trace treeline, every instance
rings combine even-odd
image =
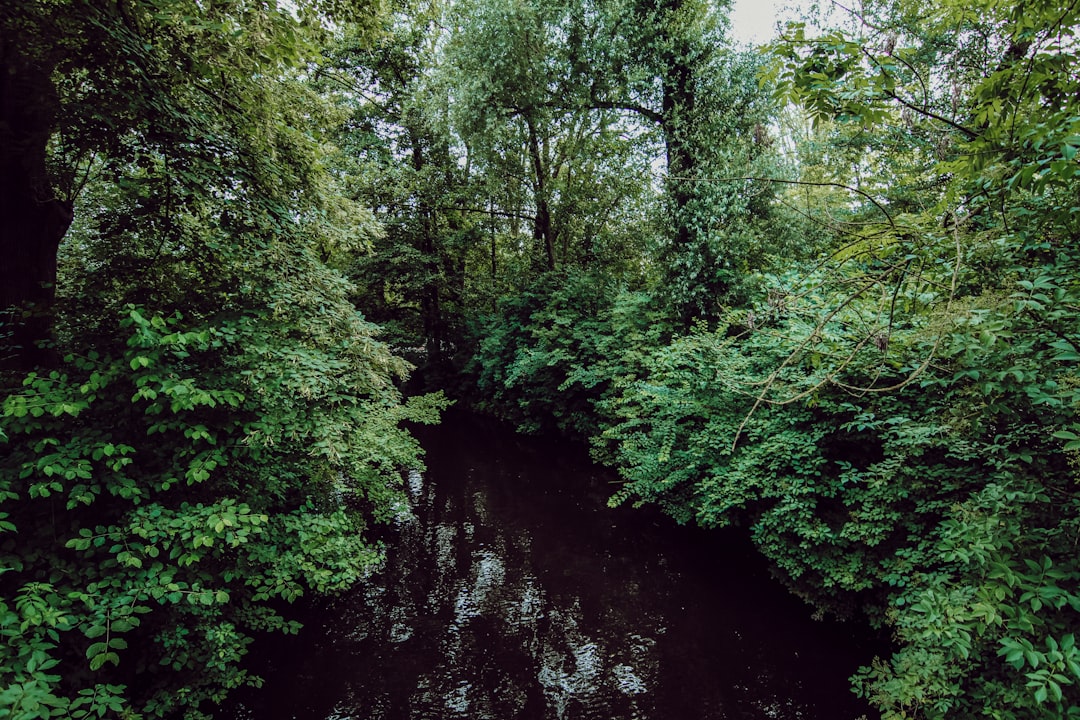
[[[291,628],[280,600],[338,590],[378,565],[379,548],[363,537],[400,502],[400,469],[420,462],[401,420],[434,421],[441,395],[404,400],[396,385],[413,359],[428,383],[529,430],[552,429],[582,438],[626,480],[611,503],[656,503],[681,522],[744,526],[792,589],[824,613],[862,614],[894,635],[896,652],[859,671],[854,686],[889,718],[1055,718],[1080,716],[1078,454],[1080,450],[1080,253],[1077,249],[1077,10],[1050,3],[873,2],[854,14],[790,26],[767,53],[731,45],[724,6],[703,0],[483,0],[270,6],[178,0],[24,2],[3,15],[1,124],[16,142],[0,143],[0,210],[20,232],[0,235],[4,317],[0,478],[1,706],[13,717],[198,717],[229,688],[251,681],[241,663],[252,631]]]

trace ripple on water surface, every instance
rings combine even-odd
[[[613,477],[588,463],[571,447],[523,439],[461,415],[425,435],[428,473],[411,472],[404,478],[409,504],[397,513],[385,569],[346,595],[311,610],[300,637],[261,642],[252,653],[267,685],[224,710],[223,718],[322,720],[587,720],[718,720],[752,718],[791,720],[847,720],[874,715],[849,693],[847,677],[872,658],[872,646],[853,639],[860,627],[812,621],[809,610],[768,578],[764,565],[731,536],[680,528],[651,512],[605,508]]]

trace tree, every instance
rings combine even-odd
[[[848,27],[813,34],[796,24],[779,46],[783,90],[819,118],[840,124],[842,138],[886,137],[882,155],[856,160],[889,172],[858,186],[865,225],[836,252],[847,287],[885,292],[871,333],[853,335],[815,387],[820,393],[833,384],[852,395],[850,428],[869,431],[882,440],[883,460],[871,464],[872,474],[892,466],[891,483],[937,526],[914,532],[886,563],[907,571],[883,573],[891,591],[889,617],[901,646],[893,657],[863,671],[859,687],[890,717],[975,717],[991,709],[1001,717],[1069,717],[1079,712],[1073,686],[1080,677],[1071,625],[1080,602],[1067,586],[1080,576],[1069,541],[1075,529],[1076,376],[1076,236],[1076,108],[1074,104],[1077,10],[1052,3],[927,6],[918,2],[867,3]],[[822,309],[826,320],[845,307],[866,304],[847,289]],[[857,383],[840,379],[869,360],[865,353],[882,355],[882,372],[864,373]],[[828,330],[824,320],[809,324],[812,338]],[[893,517],[908,522],[913,511],[900,510]]]
[[[71,198],[56,198],[47,165],[47,147],[58,123],[60,100],[51,78],[64,53],[63,44],[49,42],[42,37],[57,36],[58,19],[39,15],[41,7],[33,3],[5,9],[0,44],[0,163],[0,215],[4,229],[0,234],[0,250],[6,259],[0,272],[0,316],[7,331],[0,338],[5,341],[4,363],[30,366],[50,362],[47,351],[39,346],[49,338],[48,316],[56,280],[56,250],[72,219]]]
[[[470,230],[455,208],[454,198],[461,194],[464,183],[447,138],[425,108],[423,74],[430,71],[437,27],[427,12],[419,12],[388,17],[378,44],[365,43],[363,37],[345,38],[327,51],[331,61],[321,68],[317,82],[334,93],[349,116],[336,135],[342,151],[336,155],[336,172],[348,177],[350,194],[379,214],[382,232],[370,242],[365,252],[345,253],[337,260],[358,285],[357,304],[371,318],[393,329],[403,346],[426,348],[426,360],[438,364],[449,342],[450,318],[461,301],[464,270],[462,257]]]
[[[725,36],[727,6],[722,3],[673,0],[658,3],[613,1],[584,4],[582,35],[595,39],[582,65],[600,68],[590,81],[586,103],[593,108],[622,110],[658,131],[662,142],[667,226],[659,261],[666,270],[665,282],[670,302],[684,323],[695,317],[715,318],[724,302],[738,298],[743,280],[753,269],[762,267],[770,253],[782,253],[782,248],[764,246],[759,237],[775,234],[769,223],[774,186],[753,180],[776,166],[766,128],[774,111],[767,95],[758,88],[758,62],[753,55],[728,48]]]
[[[321,26],[320,6],[311,4],[291,10],[273,4],[257,7],[241,3],[219,3],[208,9],[187,0],[153,3],[131,0],[103,4],[80,0],[38,1],[6,4],[2,19],[0,126],[5,133],[0,169],[5,219],[0,249],[9,260],[0,271],[0,303],[7,325],[7,364],[25,368],[41,363],[56,364],[56,354],[50,351],[51,304],[55,294],[56,251],[73,218],[72,205],[90,173],[101,171],[101,163],[136,162],[138,148],[154,146],[183,164],[211,166],[220,156],[253,178],[299,186],[304,180],[271,159],[288,145],[284,131],[256,118],[275,111],[266,79],[288,65],[299,61],[310,33]],[[355,12],[341,18],[369,21],[365,12]],[[238,131],[245,134],[246,146],[234,144]]]
[[[24,213],[32,230],[43,205],[74,200],[74,217],[65,240],[40,232],[4,236],[4,242],[57,268],[55,288],[17,289],[7,364],[0,372],[0,565],[4,579],[0,598],[0,713],[22,718],[127,716],[200,718],[233,687],[257,683],[240,664],[255,631],[296,631],[281,609],[305,593],[339,592],[373,569],[380,557],[369,525],[389,519],[402,502],[401,469],[419,465],[420,449],[401,423],[436,419],[439,397],[405,401],[396,386],[409,371],[351,306],[349,283],[326,262],[330,253],[378,233],[370,213],[351,212],[326,164],[335,108],[308,83],[310,41],[326,32],[326,19],[310,9],[234,3],[28,3],[3,18],[5,43],[12,27],[27,44],[7,53],[3,111],[9,126],[40,97],[55,97],[50,113],[35,115],[35,141],[9,151],[5,182],[17,190],[31,175],[43,202]],[[18,312],[30,301],[47,312],[27,323]]]
[[[480,169],[528,188],[528,216],[540,266],[553,271],[559,263],[559,247],[566,235],[572,211],[566,201],[566,181],[586,135],[602,132],[585,117],[586,112],[566,99],[582,90],[567,81],[566,64],[557,39],[560,33],[558,9],[527,3],[506,4],[480,2],[459,4],[452,15],[458,28],[448,41],[446,62],[447,82],[455,89],[450,109],[456,129]]]
[[[745,526],[793,590],[823,611],[846,614],[862,608],[894,637],[896,651],[860,671],[854,686],[889,718],[1076,717],[1080,662],[1074,629],[1078,609],[1076,453],[1080,452],[1077,311],[1080,304],[1076,178],[1076,7],[1051,4],[930,5],[904,1],[863,4],[849,27],[812,32],[797,24],[774,50],[780,58],[772,77],[780,98],[798,100],[817,122],[798,147],[782,138],[798,166],[761,155],[762,172],[720,172],[714,180],[753,174],[790,190],[764,197],[769,213],[784,202],[813,229],[807,255],[774,260],[742,296],[689,330],[657,315],[649,292],[630,293],[571,275],[561,284],[551,277],[506,301],[474,358],[483,398],[526,427],[556,426],[589,436],[599,457],[615,465],[627,483],[611,500],[656,503],[682,522]],[[624,107],[637,118],[663,110],[663,74],[641,62],[622,74],[597,71],[592,101],[606,109]],[[642,43],[620,46],[623,35],[592,30],[615,27],[621,15],[581,14],[590,67],[605,67],[605,58],[650,58]],[[754,268],[759,237],[732,237],[733,254]],[[689,149],[724,168],[724,145],[705,141]],[[705,217],[724,217],[724,196],[717,192]],[[678,287],[683,300],[698,281]]]

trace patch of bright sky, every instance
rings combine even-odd
[[[730,17],[731,23],[730,34],[737,43],[756,46],[773,40],[778,32],[778,23],[797,18],[803,8],[810,4],[805,0],[735,0]]]

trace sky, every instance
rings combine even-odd
[[[733,36],[737,41],[754,44],[764,43],[772,39],[776,33],[776,23],[779,18],[789,16],[790,12],[782,12],[786,6],[795,6],[806,3],[789,0],[735,0],[731,16]]]

